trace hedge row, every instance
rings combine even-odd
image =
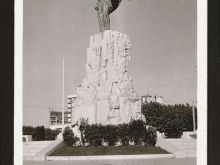
[[[178,138],[182,136],[183,131],[193,131],[193,119],[192,108],[193,107],[188,104],[184,105],[185,104],[171,105],[165,105],[153,102],[145,104],[142,105],[142,111],[145,116],[146,120],[146,124],[155,127],[159,132],[164,133],[167,137]],[[196,122],[197,120],[197,113],[195,113],[196,117]],[[197,112],[196,106],[195,108],[195,112]]]
[[[135,146],[136,145],[144,145],[153,146],[156,144],[157,136],[157,132],[155,128],[151,127],[150,126],[147,130],[145,123],[143,121],[139,120],[133,120],[128,124],[112,125],[108,125],[94,124],[90,125],[85,122],[85,120],[82,120],[79,127],[81,132],[81,141],[82,145],[86,145],[84,144],[87,143],[92,146],[99,146],[103,145],[103,142],[107,142],[108,146],[114,146],[118,143],[116,142],[121,142],[121,145],[125,146],[129,145],[129,142],[133,142]],[[73,134],[70,130],[71,129],[67,127],[63,133],[64,141],[66,144],[71,146],[75,142],[75,138]],[[69,137],[73,137],[71,138],[69,140]]]
[[[34,127],[30,126],[23,126],[23,135],[32,135],[32,137],[33,141],[37,141],[50,140],[55,140],[57,135],[61,132],[57,130],[52,130],[48,128],[46,128],[43,126]]]

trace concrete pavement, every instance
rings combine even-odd
[[[141,159],[137,160],[92,160],[74,161],[24,161],[23,165],[196,165],[196,158],[181,158],[177,159],[175,158],[173,159],[156,159],[146,160]]]
[[[195,158],[197,155],[197,140],[192,138],[182,138],[178,139],[166,138],[158,138],[156,145],[175,155],[176,158],[183,158],[190,157]]]

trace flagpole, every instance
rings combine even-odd
[[[64,108],[65,110],[64,103],[64,56],[63,59],[63,68],[62,81],[62,129],[64,129]]]

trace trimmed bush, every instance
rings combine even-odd
[[[122,145],[125,146],[129,145],[129,141],[133,141],[135,145],[139,145],[145,142],[145,144],[149,146],[153,146],[156,144],[157,136],[156,129],[154,128],[150,128],[146,130],[146,128],[145,123],[141,120],[130,120],[132,121],[128,124],[110,125],[91,124],[93,125],[86,124],[84,131],[84,133],[85,141],[89,143],[92,146],[101,146],[103,141],[104,142],[108,142],[108,146],[114,146],[119,141],[121,141]]]
[[[52,130],[48,128],[46,128],[45,131],[45,140],[55,140],[57,136],[60,132],[60,130]]]
[[[73,132],[71,128],[70,130],[70,127],[66,127],[64,130],[63,135],[64,143],[69,146],[74,146],[72,145],[76,143],[76,141],[80,140],[76,137],[75,137]]]
[[[101,129],[101,133],[102,137],[105,142],[108,142],[109,147],[110,146],[114,146],[118,140],[118,135],[117,126],[111,125],[105,125],[107,126],[102,126]]]
[[[131,120],[129,123],[129,137],[130,141],[133,141],[135,145],[140,145],[143,140],[144,134],[146,129],[145,124],[142,120]]]
[[[37,141],[41,141],[45,140],[45,130],[44,126],[39,126],[41,127],[36,127],[36,139]]]
[[[99,125],[97,124],[93,124],[91,125],[86,125],[84,133],[85,141],[90,143],[90,145],[95,146],[101,146],[102,144],[103,138],[102,131],[102,127],[99,123]]]
[[[181,120],[175,112],[171,111],[165,115],[165,119],[164,119],[166,123],[163,127],[164,132],[166,137],[173,138],[181,138],[182,135],[184,130],[183,128],[183,124],[182,124]]]
[[[145,145],[150,146],[155,146],[157,139],[157,130],[156,129],[152,127],[147,127],[149,128],[145,130],[143,141],[144,141]]]
[[[127,124],[119,124],[117,127],[118,134],[117,132],[118,136],[118,138],[122,143],[123,146],[125,146],[129,145],[129,125]]]
[[[32,135],[32,137],[33,141],[37,141],[39,138],[45,140],[55,140],[57,136],[60,132],[59,130],[52,130],[48,128],[45,129],[44,137],[42,138],[43,137],[39,137],[39,134],[42,134],[39,129],[43,129],[42,128],[29,126],[23,126],[23,135]],[[37,134],[37,128],[38,129],[38,136]]]
[[[28,126],[23,126],[23,135],[32,135],[33,142],[34,141],[36,141],[36,127]]]

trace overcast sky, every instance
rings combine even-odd
[[[24,112],[23,119],[24,125],[43,125],[48,126],[48,113],[49,108],[60,111],[62,103],[62,58],[65,57],[65,97],[70,94],[76,93],[76,89],[85,76],[86,50],[89,44],[89,37],[98,32],[98,28],[97,15],[94,7],[97,0],[24,0],[24,8],[23,73],[23,84]],[[135,89],[140,96],[146,94],[156,94],[164,97],[164,102],[168,104],[190,103],[196,99],[196,23],[196,0],[124,0],[116,11],[110,16],[111,20],[111,29],[127,34],[130,38],[132,48],[130,52],[131,57],[131,61],[129,65],[129,71],[133,79]]]

